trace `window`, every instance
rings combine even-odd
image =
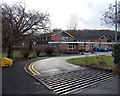
[[[49,41],[49,37],[47,37],[48,42]]]
[[[68,41],[69,39],[69,37],[62,37],[63,42],[64,41]]]
[[[37,41],[39,41],[39,38],[37,38]]]
[[[65,39],[66,38],[62,37],[62,40],[65,41]]]
[[[50,47],[58,47],[58,45],[53,45]]]
[[[31,40],[34,41],[34,39]]]
[[[81,44],[81,48],[84,48],[83,44],[82,46]]]
[[[47,40],[48,40],[47,36],[46,39]]]
[[[70,44],[69,46],[68,44],[68,49],[75,49],[75,45],[74,44]]]
[[[46,37],[44,37],[44,42],[46,39]]]
[[[43,39],[44,38],[41,38],[41,42]]]
[[[73,45],[69,45],[69,49],[72,49],[73,47]]]

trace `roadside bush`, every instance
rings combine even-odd
[[[113,50],[113,54],[112,54],[114,58],[114,62],[117,64],[118,63],[120,63],[120,44],[116,45],[114,45]]]
[[[113,54],[112,55],[114,58],[114,63],[116,64],[116,68],[115,71],[117,71],[120,75],[120,44],[116,44],[115,46],[114,44],[113,50]]]
[[[38,56],[39,56],[41,52],[45,51],[42,49],[44,48],[36,48],[34,49],[37,57]]]
[[[30,50],[26,48],[22,48],[22,50],[20,50],[21,54],[23,57],[24,58],[30,57],[29,56],[32,51],[33,50]]]
[[[90,50],[88,51],[92,53],[90,54],[92,54],[96,53],[92,50]]]
[[[48,55],[52,55],[52,54],[54,50],[52,47],[47,47],[45,50],[45,51]]]
[[[85,50],[84,49],[80,49],[79,52],[85,52]]]

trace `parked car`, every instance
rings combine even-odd
[[[93,47],[93,51],[95,51],[99,52],[100,50],[100,48],[99,47],[95,47],[94,49]]]
[[[108,48],[106,47],[101,47],[100,50],[102,52],[107,52],[108,50]]]
[[[94,49],[95,48],[90,48],[88,49],[92,51]]]
[[[108,47],[108,49],[107,47],[108,51],[112,51],[112,47]]]

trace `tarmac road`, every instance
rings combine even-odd
[[[10,67],[2,68],[2,94],[3,96],[6,95],[4,96],[11,94],[11,96],[15,94],[15,96],[18,94],[37,94],[39,91],[39,94],[51,94],[53,93],[49,91],[51,90],[49,90],[42,84],[29,75],[24,71],[24,66],[27,64],[29,64],[37,60],[38,60],[42,59],[39,57],[37,58],[33,58],[26,60],[21,60],[14,63],[13,66]]]
[[[61,73],[67,71],[76,70],[74,69],[79,68],[84,69],[84,67],[79,66],[67,63],[66,60],[68,59],[82,57],[86,57],[87,55],[87,57],[99,55],[111,55],[111,52],[97,52],[96,54],[92,54],[86,53],[86,55],[80,55],[68,56],[54,57],[45,59],[35,62],[33,68],[39,72],[39,73],[48,75],[52,74],[56,74]]]
[[[36,61],[42,59],[40,58],[32,58],[34,59],[22,60],[17,61],[17,63],[14,63],[12,67],[4,68],[2,70],[2,94],[29,94],[27,95],[32,94],[55,94],[52,92],[42,84],[29,75],[24,71],[24,66],[27,64],[29,64]],[[118,90],[117,92],[118,83],[117,80],[115,80],[110,82],[109,82],[105,84],[102,84],[102,86],[100,86],[84,91],[83,95],[84,94],[103,94],[101,93],[106,94],[104,93],[109,94],[117,94]],[[67,59],[69,57],[65,57],[65,56],[63,57]],[[109,55],[111,54],[106,53]],[[79,93],[78,91],[77,94]]]
[[[111,52],[98,52],[95,54],[91,54],[87,53],[86,55],[78,55],[68,56],[54,57],[45,59],[35,62],[33,68],[34,66],[35,71],[36,70],[43,75],[45,74],[46,75],[56,74],[61,73],[66,71],[70,71],[75,70],[78,68],[84,69],[84,67],[79,66],[67,63],[68,62],[64,62],[68,59],[80,57],[92,56],[101,55],[108,55],[108,56],[112,54]],[[84,91],[82,93],[78,91],[77,91],[72,94],[118,94],[118,79],[114,79],[116,80],[113,80],[104,84],[101,85],[94,88],[91,88]],[[38,93],[39,95],[39,92]]]

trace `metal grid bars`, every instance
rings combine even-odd
[[[80,90],[78,91],[82,91],[86,89],[86,88],[90,88],[91,87],[96,86],[104,82],[108,81],[112,79],[115,79],[117,76],[111,73],[101,72],[99,71],[86,69],[82,70],[78,69],[80,70],[75,70],[73,71],[60,74],[53,75],[49,76],[39,76],[40,81],[47,87],[52,90],[56,93],[62,95],[66,94],[70,94],[71,93]]]

